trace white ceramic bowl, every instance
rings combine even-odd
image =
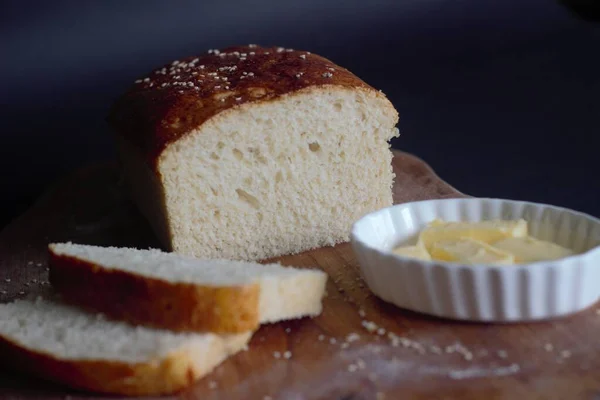
[[[589,307],[600,298],[600,220],[585,214],[554,206],[509,200],[477,198],[420,201],[396,205],[366,215],[353,225],[351,236],[352,245],[358,259],[363,277],[371,290],[380,298],[403,308],[440,317],[463,320],[503,322],[537,320],[567,315]],[[548,240],[571,249],[580,254],[558,260],[508,266],[471,265],[434,261],[422,261],[393,254],[390,250],[400,243],[410,242],[428,223],[437,218],[449,221],[477,221],[495,219],[524,219],[528,222],[530,235],[543,240]]]

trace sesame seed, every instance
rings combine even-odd
[[[565,350],[561,351],[560,355],[564,358],[569,358],[571,356],[571,352],[568,350]]]
[[[249,55],[253,56],[254,55],[257,53],[253,52],[249,52]]]
[[[278,47],[276,50],[277,53],[280,53],[284,51],[285,49],[282,47]]]
[[[472,353],[468,352],[464,354],[463,357],[465,360],[469,361],[473,359],[473,357]]]
[[[222,87],[218,85],[217,85],[213,87],[215,88],[213,89],[219,89]]]
[[[269,55],[271,53],[269,52],[264,52],[265,55]]]
[[[248,58],[244,57],[240,57],[239,59],[240,61],[244,61]]]
[[[290,359],[292,355],[293,354],[289,351],[286,351],[283,353],[283,357],[286,359]]]
[[[11,279],[9,278],[5,278],[5,282],[10,283],[11,281]]]
[[[253,72],[249,72],[248,75],[249,76],[254,76],[254,73]]]
[[[504,350],[498,350],[497,352],[497,356],[503,359],[506,359],[507,357],[508,356],[506,351]]]
[[[347,368],[349,372],[355,372],[358,368],[357,366],[353,364],[349,364]]]
[[[349,347],[349,343],[345,342],[343,343],[342,343],[340,347],[343,349],[345,349]]]
[[[26,293],[24,291],[20,291],[19,294],[19,295],[23,295]]]
[[[241,101],[242,99],[242,97],[236,97],[235,100],[237,101]]]
[[[334,75],[332,73],[328,72],[324,73],[321,75],[325,78],[330,78]]]
[[[320,341],[323,341],[325,338],[326,337],[322,334],[321,333],[318,337],[319,342]]]
[[[221,98],[220,102],[221,100],[221,102],[225,102],[225,98]]]
[[[350,343],[360,339],[360,335],[359,335],[355,333],[352,333],[348,335],[347,334],[346,341]]]
[[[255,48],[258,46],[255,44],[249,44],[248,47],[251,48]]]
[[[277,351],[276,350],[273,354],[274,358],[279,359],[281,357],[281,353]]]
[[[143,82],[148,82],[151,80],[149,78],[145,78],[144,77]]]
[[[295,78],[300,78],[303,74],[303,72],[300,72],[295,75],[297,77]]]
[[[306,55],[305,54],[301,54],[299,57],[303,59],[306,59]]]
[[[332,337],[329,341],[330,341],[330,344],[336,344],[337,340],[336,339]]]
[[[200,65],[199,68],[201,69],[205,69],[205,65]]]
[[[363,309],[359,309],[358,313],[360,317],[365,317],[366,315],[365,311]]]
[[[140,79],[136,80],[135,79],[135,83],[142,83],[142,80]]]
[[[327,69],[331,71],[335,71],[335,69],[331,67],[327,67]]]
[[[374,322],[368,321],[363,320],[361,324],[362,324],[362,326],[366,328],[368,332],[373,332],[377,330],[377,326]]]
[[[385,335],[386,331],[384,328],[380,328],[377,330],[377,334],[381,336]]]
[[[544,349],[548,352],[549,352],[553,351],[554,347],[551,343],[547,343],[544,345]]]

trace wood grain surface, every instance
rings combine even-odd
[[[515,399],[600,399],[600,310],[593,308],[560,320],[523,324],[498,325],[457,322],[432,318],[399,309],[374,297],[360,277],[354,255],[349,243],[277,259],[287,265],[322,268],[330,277],[322,315],[313,319],[304,319],[263,326],[253,337],[249,349],[225,361],[211,374],[177,397],[193,399]],[[48,242],[69,240],[87,244],[146,247],[159,247],[147,225],[121,192],[115,166],[103,165],[79,171],[61,182],[24,215],[12,222],[0,235],[0,301],[6,301],[47,287],[46,246]],[[464,196],[437,177],[424,162],[409,154],[397,152],[393,161],[397,176],[394,192],[396,202]],[[67,399],[100,398],[93,394],[81,393],[6,370],[0,376],[0,399]]]

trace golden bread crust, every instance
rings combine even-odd
[[[349,71],[320,56],[308,52],[276,47],[268,48],[250,45],[210,51],[202,56],[186,58],[158,68],[139,80],[117,100],[109,112],[108,121],[116,133],[123,136],[140,149],[145,159],[152,168],[156,167],[158,158],[167,145],[174,142],[197,128],[210,118],[226,110],[233,109],[247,103],[273,101],[280,97],[306,88],[330,85],[349,88],[360,88],[364,90],[375,90]]]
[[[49,279],[54,288],[69,302],[93,311],[103,313],[111,318],[151,327],[183,332],[241,333],[257,329],[260,324],[259,305],[260,285],[256,283],[246,285],[219,287],[176,282],[170,282],[159,279],[139,276],[133,273],[105,268],[99,265],[82,261],[73,257],[55,254],[50,247],[49,254]]]

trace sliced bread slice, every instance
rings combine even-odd
[[[61,383],[76,388],[105,393],[135,396],[169,394],[180,391],[210,372],[227,357],[244,348],[251,337],[251,333],[220,336],[208,333],[178,333],[136,326],[117,321],[107,320],[100,314],[92,314],[53,299],[41,298],[20,300],[7,304],[0,304],[0,362],[22,371],[31,373],[41,378]]]
[[[208,331],[220,333],[236,333],[256,329],[260,324],[320,314],[327,276],[321,270],[286,267],[276,264],[265,265],[251,262],[220,260],[201,260],[186,256],[154,250],[92,246],[67,243],[49,244],[50,260],[50,282],[66,299],[81,306],[105,313],[112,317],[150,326],[178,331]]]

